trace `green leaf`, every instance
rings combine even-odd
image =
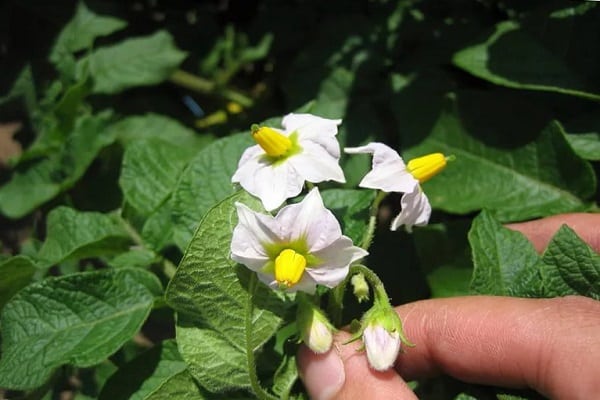
[[[10,90],[6,95],[0,97],[0,105],[3,105],[17,98],[21,97],[30,115],[33,113],[37,106],[36,92],[31,67],[32,66],[28,65],[22,69]]]
[[[469,283],[472,278],[473,272],[471,268],[460,267],[452,265],[445,265],[437,268],[427,275],[427,281],[431,290],[431,297],[438,298],[458,296],[462,296],[470,294],[470,287]]]
[[[241,202],[255,209],[259,208],[259,201],[241,190],[224,200],[206,213],[185,253],[176,273],[167,289],[167,301],[178,313],[176,333],[180,352],[193,376],[209,391],[221,391],[251,387],[248,355],[246,348],[256,351],[276,332],[281,322],[280,315],[285,311],[285,305],[275,292],[261,283],[257,283],[255,275],[245,267],[237,264],[230,257],[230,242],[237,219],[234,203]]]
[[[566,134],[566,138],[573,149],[581,158],[594,161],[600,161],[600,133],[592,132],[593,133],[573,134]]]
[[[144,243],[151,247],[155,252],[159,252],[166,247],[174,243],[173,241],[174,233],[174,223],[171,217],[172,211],[172,201],[167,201],[148,217],[143,225],[141,235]]]
[[[152,393],[145,397],[146,400],[193,400],[214,399],[219,398],[212,394],[207,397],[199,387],[190,373],[186,370],[171,377]]]
[[[299,376],[297,367],[296,356],[285,356],[282,362],[276,372],[274,377],[273,390],[280,398],[289,398],[291,391]]]
[[[80,77],[87,65],[94,84],[93,93],[112,94],[118,93],[126,89],[138,86],[147,86],[160,83],[169,78],[185,58],[187,54],[177,48],[172,37],[168,32],[162,30],[148,36],[126,40],[117,44],[100,48],[78,62],[78,69]]]
[[[423,188],[433,206],[452,213],[464,214],[486,208],[502,221],[521,220],[584,209],[587,201],[595,192],[596,179],[590,164],[576,155],[566,141],[561,124],[552,121],[534,141],[523,143],[523,138],[515,135],[519,133],[502,130],[495,132],[492,120],[488,126],[463,123],[468,112],[478,112],[484,116],[485,102],[480,102],[478,111],[466,106],[443,111],[429,136],[420,144],[409,149],[404,156],[408,159],[434,152],[457,156],[455,161],[449,163],[443,172],[424,184]],[[458,118],[463,115],[463,122]]]
[[[209,135],[197,136],[194,130],[188,128],[176,120],[160,114],[148,113],[144,115],[130,116],[123,119],[110,126],[111,133],[125,146],[134,143],[138,140],[150,138],[158,138],[185,147],[199,147],[210,142],[213,138]]]
[[[167,382],[172,378],[186,370],[186,365],[179,355],[175,341],[169,340],[161,343],[152,348],[121,367],[108,380],[102,390],[99,397],[100,400],[107,399],[113,400],[122,399],[141,400],[146,399],[154,394]]]
[[[524,297],[541,297],[541,278],[539,268],[539,257],[529,240],[522,234],[503,227],[488,211],[484,211],[475,218],[468,236],[471,246],[474,265],[473,275],[471,283],[471,290],[476,293],[482,294]]]
[[[577,235],[569,226],[563,225],[553,237],[542,257],[542,276],[547,296],[564,296],[572,294],[578,294],[600,300],[600,255],[581,239]]]
[[[60,57],[60,53],[65,52],[74,53],[78,51],[91,48],[96,38],[109,35],[126,27],[127,23],[123,20],[112,17],[99,15],[89,10],[84,2],[79,2],[75,14],[67,24],[63,28],[57,38],[50,55],[50,60],[56,62]]]
[[[138,269],[119,269],[80,273],[58,278],[51,278],[30,285],[14,296],[4,308],[0,321],[2,328],[2,357],[0,361],[0,386],[18,390],[31,389],[42,385],[56,367],[65,364],[72,364],[79,367],[88,367],[98,363],[115,352],[138,331],[150,312],[156,297],[161,295],[161,285],[155,276],[146,271]]]
[[[446,297],[470,294],[469,285],[473,271],[470,248],[467,239],[467,234],[471,224],[471,219],[457,219],[443,223],[431,224],[414,230],[412,234],[420,268],[426,276],[431,292],[431,297]]]
[[[126,200],[130,204],[144,215],[150,214],[166,201],[176,186],[179,176],[189,160],[194,154],[196,149],[192,147],[184,147],[155,138],[149,138],[136,141],[127,146],[123,159],[121,174],[119,178],[119,184]]]
[[[208,209],[234,192],[234,187],[230,180],[237,167],[238,162],[245,149],[253,144],[251,137],[248,133],[240,133],[217,140],[201,150],[189,164],[182,174],[179,182],[173,194],[173,219],[175,224],[174,241],[181,249],[185,249],[191,238],[199,222]]]
[[[21,289],[29,284],[37,270],[32,260],[25,256],[19,255],[0,262],[0,309]]]
[[[522,29],[518,23],[513,21],[504,21],[495,26],[495,31],[482,42],[466,48],[456,53],[453,58],[453,63],[471,74],[499,85],[515,88],[556,92],[600,101],[600,94],[589,92],[581,79],[565,65],[564,61],[547,49],[532,36]]]
[[[116,268],[132,267],[136,267],[141,268],[146,267],[158,261],[159,257],[154,252],[144,248],[133,248],[131,250],[121,254],[109,261],[109,265]]]
[[[375,192],[370,190],[334,189],[321,191],[321,193],[325,206],[333,212],[341,223],[343,233],[352,239],[355,244],[360,244],[369,219],[369,209],[375,197]]]
[[[19,218],[25,216],[37,207],[74,185],[83,174],[102,148],[113,142],[114,137],[105,131],[111,113],[104,112],[93,116],[85,115],[78,118],[73,129],[62,148],[58,151],[22,170],[17,170],[10,181],[0,188],[0,212],[10,218]]]
[[[95,212],[82,212],[66,207],[61,206],[51,211],[48,216],[46,239],[41,248],[38,255],[43,265],[47,267],[57,264],[66,259],[77,259],[107,254],[114,254],[124,250],[131,241],[130,237],[119,217],[113,214],[106,214]]]

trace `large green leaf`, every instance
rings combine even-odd
[[[131,116],[124,118],[109,127],[110,132],[115,135],[117,140],[126,146],[140,139],[153,138],[158,138],[182,146],[190,146],[195,148],[208,143],[214,138],[210,135],[197,136],[195,131],[183,125],[178,121],[163,115],[151,113],[146,113],[148,114]]]
[[[74,53],[78,51],[90,48],[96,38],[109,35],[114,32],[123,29],[128,24],[124,21],[113,17],[99,15],[88,9],[84,2],[80,2],[77,7],[75,14],[72,18],[63,28],[57,38],[50,55],[50,60],[57,62],[62,52]]]
[[[567,134],[566,138],[572,147],[575,152],[581,157],[588,160],[600,161],[600,133],[596,132],[589,132],[591,133],[573,134]]]
[[[480,215],[473,220],[472,228],[468,235],[472,250],[474,266],[471,288],[473,292],[481,294],[500,295],[523,297],[541,297],[542,283],[539,268],[539,258],[533,246],[523,234],[505,228],[487,212],[483,211]]]
[[[182,146],[164,141],[156,138],[150,138],[136,141],[127,146],[123,159],[119,184],[128,203],[145,215],[152,213],[170,196],[177,183],[179,176],[189,160],[197,150],[193,147]]]
[[[11,218],[19,218],[29,213],[40,205],[53,198],[61,192],[71,187],[84,173],[102,148],[113,142],[114,137],[105,131],[110,117],[110,113],[104,112],[93,116],[85,115],[78,118],[73,129],[62,148],[58,151],[22,170],[17,170],[10,181],[0,188],[0,212]]]
[[[527,219],[584,209],[587,201],[595,193],[596,179],[590,164],[576,155],[565,139],[564,131],[559,123],[552,122],[544,128],[536,139],[524,142],[518,131],[498,130],[494,120],[488,121],[489,125],[465,125],[465,117],[474,112],[484,113],[485,104],[480,104],[478,110],[453,106],[443,111],[429,136],[419,144],[406,151],[407,159],[434,152],[440,152],[457,157],[442,173],[425,183],[423,187],[433,206],[449,212],[462,214],[486,208],[502,221]]]
[[[114,253],[124,250],[131,240],[129,235],[118,215],[93,212],[82,212],[66,207],[61,206],[51,211],[48,216],[46,238],[39,252],[38,256],[43,266],[49,266],[57,264],[66,259],[75,259]]]
[[[350,237],[356,245],[360,245],[365,230],[369,220],[369,210],[375,196],[375,192],[370,190],[334,189],[321,191],[321,193],[325,206],[333,212],[341,223],[344,235]]]
[[[17,98],[22,98],[25,105],[30,115],[36,108],[37,104],[36,93],[32,71],[31,66],[28,65],[23,68],[14,82],[9,92],[0,98],[0,105],[3,105]]]
[[[2,357],[0,361],[0,386],[13,389],[30,389],[42,385],[56,367],[65,364],[86,367],[99,363],[116,351],[137,332],[147,317],[157,296],[161,295],[161,284],[153,274],[139,269],[117,269],[75,274],[58,278],[51,278],[28,286],[13,297],[5,307],[0,320],[2,328]]]
[[[542,275],[545,288],[548,296],[563,296],[573,294],[577,294],[594,298],[600,300],[600,255],[593,250],[590,246],[580,239],[574,231],[564,224],[552,239],[542,257]]]
[[[33,261],[25,256],[19,255],[0,262],[0,310],[7,303],[9,299],[17,293],[21,289],[30,283],[37,269],[36,269]]]
[[[182,250],[187,246],[198,223],[209,208],[234,192],[234,186],[231,182],[231,178],[237,167],[238,162],[244,150],[253,144],[251,137],[248,133],[239,133],[216,141],[201,150],[185,169],[173,194],[172,211],[175,224],[175,242]]]
[[[564,61],[545,47],[513,21],[504,21],[495,26],[495,31],[482,42],[463,49],[454,55],[453,60],[454,64],[472,74],[476,76],[499,85],[515,88],[557,92],[600,101],[600,94],[588,91],[582,79],[566,65]]]
[[[204,217],[184,255],[175,275],[168,286],[166,298],[169,304],[178,311],[177,330],[177,340],[180,352],[193,376],[205,387],[212,391],[220,391],[251,387],[247,349],[255,351],[276,332],[281,322],[280,314],[284,311],[284,305],[276,293],[257,281],[255,275],[243,266],[236,264],[230,257],[230,245],[233,229],[237,222],[234,202],[241,202],[255,209],[259,207],[258,201],[245,192],[238,192],[211,209]]]
[[[199,387],[190,373],[186,370],[172,376],[153,392],[144,398],[147,400],[192,400],[215,399],[214,395],[207,397]]]
[[[473,270],[470,248],[467,239],[467,234],[471,223],[470,219],[457,219],[443,223],[436,223],[415,229],[411,235],[417,252],[420,268],[426,276],[431,292],[431,297],[444,297],[466,295],[470,294],[469,285]]]
[[[113,400],[122,399],[141,400],[149,398],[154,394],[167,382],[175,376],[186,370],[186,364],[181,358],[178,352],[176,343],[170,340],[161,343],[119,368],[108,380],[102,390],[99,397],[100,400],[107,399]]]
[[[177,48],[172,37],[168,32],[161,30],[152,35],[144,37],[129,39],[114,45],[100,48],[78,62],[78,72],[82,76],[87,68],[94,83],[93,93],[114,94],[133,87],[158,84],[169,78],[185,58],[187,54]]]

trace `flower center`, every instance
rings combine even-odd
[[[279,284],[288,288],[296,284],[301,278],[306,266],[306,258],[300,254],[291,249],[285,249],[279,253],[279,254],[275,260],[275,279]]]
[[[265,152],[268,155],[272,157],[281,157],[290,151],[293,146],[293,142],[286,136],[268,127],[260,127],[257,125],[253,125],[251,129],[253,139],[254,139]]]
[[[410,160],[407,164],[407,169],[413,176],[416,179],[422,184],[443,170],[450,158],[441,153],[433,153]]]

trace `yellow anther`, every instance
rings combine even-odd
[[[291,140],[286,136],[268,127],[259,127],[256,125],[252,125],[252,137],[260,146],[264,150],[266,154],[272,157],[280,157],[286,154],[292,148],[293,144]]]
[[[443,170],[445,167],[449,158],[441,153],[433,153],[410,160],[407,165],[408,171],[421,183],[425,182]]]
[[[306,260],[304,256],[291,249],[285,249],[278,255],[275,261],[275,279],[281,285],[289,288],[298,283],[302,276],[306,266]]]

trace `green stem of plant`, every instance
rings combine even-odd
[[[170,280],[172,279],[176,272],[177,268],[171,261],[166,258],[162,257],[162,270],[166,277]]]
[[[215,84],[214,82],[182,70],[177,70],[170,76],[169,80],[176,85],[204,94],[211,95],[216,94],[226,99],[237,103],[246,108],[253,106],[253,100],[249,97],[239,92],[229,88],[222,88]]]
[[[370,208],[370,212],[369,221],[367,229],[364,234],[360,245],[363,249],[368,250],[372,242],[376,226],[379,207],[381,202],[387,195],[387,193],[382,191],[378,191],[376,196]]]
[[[339,328],[342,322],[343,302],[344,295],[350,273],[343,281],[330,291],[328,299],[327,310],[331,320],[332,324],[337,328]]]
[[[251,386],[258,399],[265,400],[277,400],[277,397],[274,396],[265,391],[260,384],[256,370],[256,364],[254,354],[254,349],[252,345],[252,330],[253,298],[257,285],[257,279],[256,274],[252,274],[249,284],[249,297],[246,305],[245,316],[245,330],[246,352],[247,365]]]
[[[121,224],[127,232],[134,243],[139,246],[144,246],[144,243],[142,238],[135,228],[126,220],[123,218],[119,218],[121,222]]]
[[[373,290],[374,294],[374,302],[384,302],[389,304],[389,298],[382,281],[380,279],[374,271],[367,267],[361,264],[357,264],[350,267],[350,272],[348,275],[349,277],[357,273],[362,273],[367,281],[370,285]]]

